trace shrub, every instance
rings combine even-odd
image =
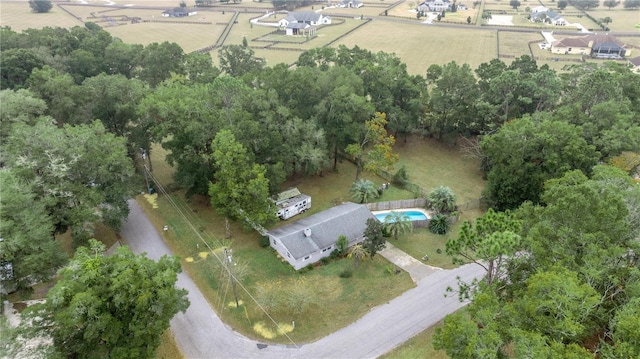
[[[388,226],[383,226],[382,231],[382,233],[383,237],[387,238],[391,237],[391,231],[389,227]]]
[[[324,265],[325,265],[329,264],[330,260],[330,258],[328,257],[324,257],[320,259],[320,263]]]
[[[446,234],[449,228],[449,223],[448,216],[443,214],[436,214],[429,222],[429,229],[432,233],[437,234]]]
[[[346,255],[348,247],[348,240],[346,236],[342,235],[340,235],[336,243],[337,250],[338,252],[338,256],[342,256]]]
[[[340,257],[340,251],[337,249],[335,249],[331,252],[330,257],[332,259],[338,259],[336,258]]]
[[[308,265],[304,267],[299,270],[298,271],[299,274],[303,274],[308,272],[314,269],[314,265],[312,264],[308,264]]]
[[[341,272],[340,272],[339,276],[342,278],[348,278],[352,277],[353,272],[352,269],[348,268],[346,269],[345,269]]]
[[[266,248],[270,246],[270,240],[268,236],[262,236],[260,239],[260,245],[262,248]]]
[[[403,165],[404,166],[400,167],[393,177],[392,182],[397,185],[401,187],[404,187],[408,181],[408,175],[406,169],[407,168]]]

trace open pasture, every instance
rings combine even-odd
[[[542,42],[545,40],[540,33],[528,33],[504,31],[499,31],[499,51],[501,55],[506,55],[518,57],[525,55],[531,55],[529,48],[528,43],[532,41]],[[531,46],[537,48],[537,42]]]
[[[74,26],[83,25],[83,23],[70,15],[57,6],[54,6],[50,12],[42,14],[37,14],[32,12],[27,1],[3,1],[0,5],[0,26],[8,26],[15,31],[20,31],[31,28],[42,28],[47,26],[52,27],[62,27],[69,28]]]
[[[375,21],[361,27],[338,41],[334,46],[342,44],[348,47],[358,46],[374,52],[382,51],[394,53],[405,62],[410,73],[424,75],[431,64],[445,64],[454,60],[460,64],[467,63],[473,68],[496,57],[496,31],[474,28],[464,29],[445,27],[438,27],[422,24],[398,24],[394,22]]]
[[[622,4],[617,7],[610,10],[602,5],[599,8],[589,11],[590,15],[597,19],[601,19],[608,17],[612,19],[612,22],[607,25],[611,31],[617,31],[626,32],[639,31],[634,26],[640,26],[640,12],[637,10],[628,10],[623,8]]]
[[[112,35],[121,39],[127,43],[134,43],[146,45],[153,43],[161,43],[165,41],[175,42],[181,45],[184,51],[188,53],[214,44],[217,38],[224,30],[224,25],[177,24],[157,23],[142,23],[136,24],[104,28]]]

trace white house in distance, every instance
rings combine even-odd
[[[376,218],[366,206],[349,202],[346,202],[340,205],[297,221],[291,224],[277,228],[267,232],[272,247],[297,270],[314,263],[325,257],[329,256],[336,247],[336,243],[340,235],[346,236],[350,247],[364,240],[364,232],[366,228],[366,220]]]
[[[338,7],[345,8],[359,8],[363,6],[364,4],[359,0],[341,0],[343,1],[339,1],[336,6]]]
[[[331,16],[326,16],[312,11],[310,12],[290,12],[285,18],[280,20],[278,23],[280,27],[285,29],[287,35],[299,35],[311,32],[315,29],[314,26],[331,24]]]
[[[530,14],[530,21],[535,22],[548,23],[557,26],[566,26],[567,22],[561,15],[552,11],[543,11],[533,12],[533,10]]]
[[[549,8],[547,8],[543,6],[538,6],[531,9],[530,13],[540,13],[549,11]]]
[[[452,7],[451,1],[447,0],[429,0],[422,3],[418,5],[418,11],[423,13],[428,12],[440,12],[444,10],[446,11],[450,11]]]
[[[181,17],[192,16],[197,14],[197,10],[195,8],[179,7],[175,7],[177,8],[170,9],[163,11],[162,16],[165,17]]]

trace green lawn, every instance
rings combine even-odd
[[[234,258],[242,262],[249,262],[251,270],[241,282],[252,293],[258,284],[291,289],[300,280],[313,284],[313,298],[322,298],[322,306],[316,301],[298,316],[292,316],[290,310],[284,309],[269,312],[279,324],[296,321],[295,330],[289,334],[295,342],[306,342],[316,339],[347,325],[363,315],[371,307],[382,304],[414,285],[406,273],[391,275],[388,270],[394,266],[378,255],[374,261],[365,261],[348,280],[337,275],[354,264],[347,259],[335,261],[304,274],[297,273],[285,262],[277,258],[275,251],[259,247],[258,233],[242,230],[236,223],[232,223],[230,241],[224,240],[223,220],[210,207],[205,198],[195,197],[189,201],[184,200],[181,192],[173,192],[171,197],[199,233],[194,233],[163,195],[157,200],[160,210],[152,210],[150,204],[143,200],[139,201],[158,229],[169,224],[170,231],[163,233],[172,250],[181,257],[184,268],[191,275],[211,304],[227,323],[245,335],[265,341],[288,342],[283,336],[270,339],[260,337],[252,330],[255,323],[261,323],[275,332],[275,325],[268,322],[266,317],[241,289],[239,296],[244,303],[240,310],[229,306],[233,298],[227,282],[222,282],[219,274],[221,270],[214,255],[205,248],[204,241],[216,253],[220,253],[220,248],[230,243],[234,252]],[[411,180],[428,188],[428,183],[450,185],[462,199],[477,198],[484,183],[480,177],[477,161],[460,157],[458,149],[412,136],[407,143],[400,142],[397,149],[408,168]],[[308,216],[350,199],[349,188],[355,177],[355,166],[346,160],[338,165],[338,171],[325,170],[321,176],[307,177],[293,176],[282,188],[295,186],[313,198],[312,210],[301,216]],[[391,243],[419,259],[426,254],[430,257],[427,264],[447,268],[452,268],[450,259],[443,252],[447,236],[436,236],[424,229],[420,229]],[[152,153],[154,173],[165,185],[171,183],[171,170],[163,161],[164,151],[156,145]],[[413,193],[391,186],[379,200],[405,199],[414,197]],[[464,211],[461,219],[471,219],[478,215],[479,211]],[[369,178],[377,184],[384,182],[381,178],[365,173],[362,178]],[[333,309],[329,314],[323,309],[328,306]],[[455,236],[460,220],[451,233]],[[438,179],[429,178],[433,176],[443,176]],[[437,166],[445,167],[435,172]],[[447,182],[454,177],[455,182]],[[311,320],[305,318],[323,318]]]
[[[381,20],[368,23],[338,41],[334,46],[341,44],[350,47],[358,46],[374,52],[383,51],[394,53],[405,62],[410,73],[424,76],[428,67],[432,64],[445,64],[455,60],[458,64],[468,63],[474,70],[482,63],[487,62],[496,57],[496,33],[471,26],[467,29],[436,27],[418,23],[412,24],[401,24]]]
[[[352,278],[344,279],[337,275],[345,269],[353,266],[349,259],[338,260],[304,274],[296,273],[289,264],[278,259],[274,250],[258,247],[258,233],[244,231],[233,223],[231,244],[235,261],[251,263],[249,273],[241,282],[252,293],[256,283],[269,284],[276,288],[290,288],[299,280],[314,284],[309,290],[314,302],[306,310],[298,315],[292,315],[285,305],[281,310],[273,310],[268,313],[279,323],[290,323],[295,320],[296,324],[295,330],[288,335],[296,342],[307,342],[331,333],[363,316],[372,307],[384,303],[415,285],[406,273],[397,275],[389,274],[385,268],[389,263],[378,255],[374,261],[367,261],[355,270]],[[173,251],[181,257],[183,266],[224,321],[242,334],[264,341],[269,339],[260,337],[251,329],[255,323],[264,322],[275,330],[267,320],[266,316],[243,290],[239,288],[239,298],[245,303],[239,310],[228,306],[234,300],[227,282],[221,281],[219,274],[221,269],[215,256],[208,251],[199,237],[219,254],[224,232],[223,219],[218,216],[200,199],[192,200],[189,205],[197,211],[190,220],[200,233],[194,233],[174,210],[170,208],[165,197],[158,199],[160,210],[152,210],[144,200],[139,201],[158,228],[167,223],[171,229],[163,235]],[[285,337],[277,337],[268,341],[288,343]],[[179,202],[181,194],[177,193],[171,197]],[[205,259],[200,253],[209,253]],[[333,310],[327,311],[327,306]]]
[[[380,359],[414,359],[418,358],[433,359],[447,359],[449,358],[444,351],[434,349],[432,345],[432,337],[435,332],[435,329],[442,326],[442,322],[439,322],[401,345],[390,352],[380,357]]]
[[[630,10],[624,9],[622,3],[616,7],[610,10],[602,5],[597,9],[589,11],[590,15],[597,19],[601,19],[609,16],[613,21],[607,25],[613,31],[621,31],[628,32],[636,26],[640,24],[640,16],[637,9],[635,10]]]
[[[540,33],[527,33],[503,31],[500,31],[499,35],[500,45],[500,55],[511,55],[517,57],[524,55],[530,55],[528,43],[531,41],[541,42],[545,40]],[[532,45],[537,47],[537,44]]]

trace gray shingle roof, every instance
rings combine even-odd
[[[293,223],[273,230],[268,232],[269,235],[279,240],[287,249],[292,256],[297,260],[334,244],[340,235],[344,235],[348,238],[350,243],[362,237],[365,229],[367,219],[371,218],[375,218],[368,208],[364,205],[347,202],[340,205],[297,221]],[[311,235],[308,237],[303,234],[305,229],[311,229]]]
[[[290,12],[285,19],[290,23],[293,22],[315,22],[319,21],[320,17],[320,14],[310,11],[306,11],[308,12]]]

